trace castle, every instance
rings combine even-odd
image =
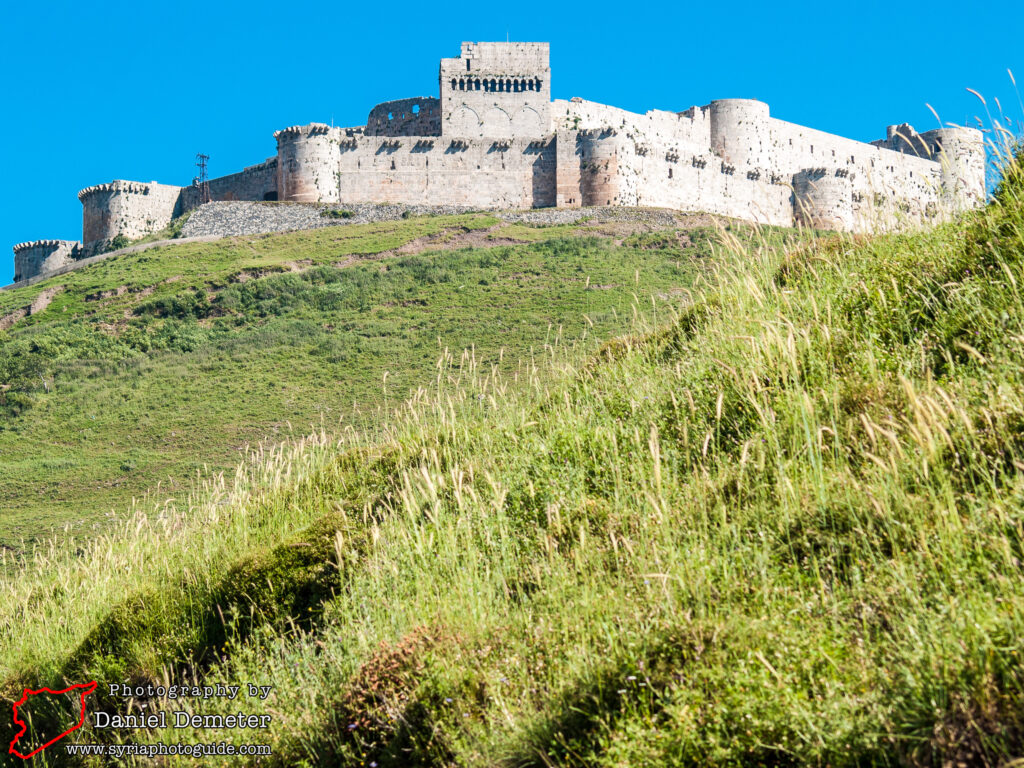
[[[164,228],[176,217],[208,200],[457,205],[496,209],[598,206],[643,206],[707,212],[766,224],[864,232],[931,221],[947,212],[982,204],[985,194],[985,151],[981,132],[971,128],[943,128],[918,134],[907,124],[889,126],[884,139],[867,144],[772,118],[767,104],[751,99],[726,99],[676,112],[653,110],[643,115],[577,98],[552,101],[548,43],[463,43],[459,57],[440,60],[439,95],[385,102],[371,109],[365,126],[344,128],[315,123],[276,131],[277,155],[237,173],[210,180],[206,189],[119,180],[82,189],[83,242],[44,240],[15,245],[15,282],[107,250],[115,239],[135,239]]]

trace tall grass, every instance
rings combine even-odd
[[[988,207],[926,232],[870,238],[841,237],[786,248],[738,241],[723,230],[719,267],[671,317],[648,317],[636,302],[637,329],[581,363],[555,345],[520,373],[528,387],[510,388],[469,356],[441,359],[437,385],[406,402],[374,445],[313,440],[253,463],[239,491],[210,502],[159,532],[112,540],[91,588],[27,573],[11,582],[6,618],[39,633],[39,650],[22,640],[3,670],[9,682],[89,675],[120,680],[232,682],[274,686],[266,702],[202,702],[195,712],[245,711],[272,715],[269,733],[185,731],[128,734],[126,739],[273,744],[272,765],[1005,765],[1024,754],[1024,504],[1024,176],[1013,164]],[[58,630],[60,588],[92,612],[72,630]],[[103,613],[119,590],[135,612]],[[142,556],[118,551],[160,540]],[[540,375],[555,362],[562,366],[557,378]],[[148,705],[191,708],[181,701]]]

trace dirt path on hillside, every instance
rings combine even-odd
[[[55,296],[65,289],[63,285],[58,285],[44,290],[34,298],[30,305],[17,309],[0,318],[0,331],[8,330],[25,317],[37,314],[47,308],[50,304]]]

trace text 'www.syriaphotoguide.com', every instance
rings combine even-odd
[[[261,744],[246,744],[238,745],[220,742],[201,744],[168,744],[164,743],[142,744],[131,743],[118,745],[96,744],[69,744],[64,746],[68,755],[120,757],[139,756],[149,757],[168,756],[206,757],[211,756],[271,756],[271,749],[269,745]]]

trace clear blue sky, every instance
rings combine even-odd
[[[732,1],[707,3],[581,2],[410,3],[266,2],[7,3],[0,31],[0,56],[4,78],[2,137],[7,170],[0,211],[0,285],[13,276],[12,245],[23,240],[82,237],[78,189],[117,178],[180,184],[191,182],[195,152],[209,153],[211,176],[228,174],[275,154],[274,129],[314,121],[360,126],[373,105],[387,99],[437,94],[438,59],[459,54],[460,41],[550,41],[553,97],[577,96],[641,112],[653,108],[680,110],[718,98],[749,97],[769,102],[773,116],[862,140],[881,138],[887,124],[908,121],[921,131],[937,126],[925,103],[932,104],[944,121],[986,120],[983,106],[966,88],[997,98],[1016,122],[1022,112],[1006,71],[1012,68],[1024,93],[1024,2],[953,3]]]

